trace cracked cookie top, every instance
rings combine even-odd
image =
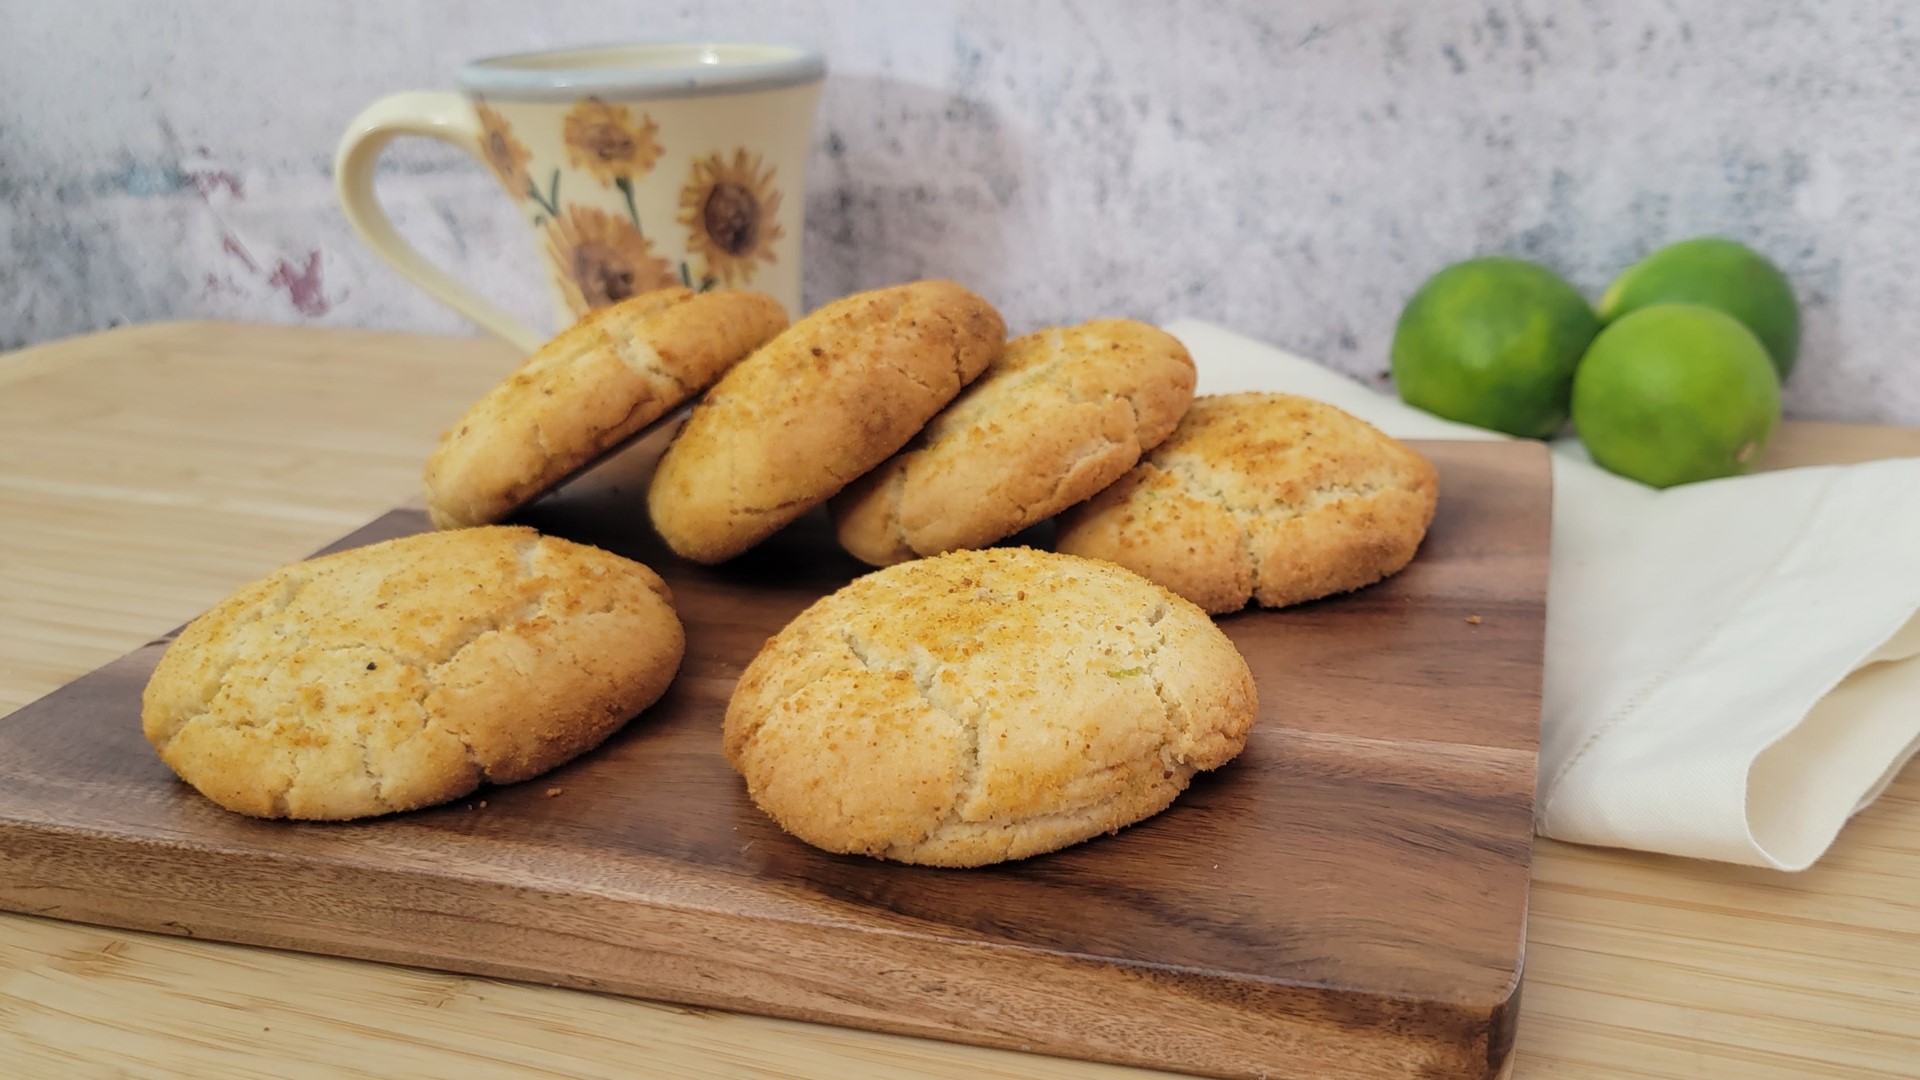
[[[1238,611],[1250,601],[1275,608],[1359,588],[1401,570],[1412,559],[1432,519],[1438,495],[1437,473],[1425,458],[1363,421],[1331,405],[1291,394],[1247,393],[1199,397],[1172,435],[1121,480],[1061,517],[1057,549],[1126,566],[1214,613]]]
[[[1110,485],[1169,435],[1191,401],[1196,372],[1192,359],[1177,338],[1133,320],[1101,320],[1022,336],[903,450],[837,496],[832,505],[839,540],[850,554],[878,566],[926,555],[985,546],[1050,517]]]
[[[594,311],[534,353],[505,380],[490,390],[441,438],[424,471],[429,513],[438,528],[494,523],[616,447],[706,387],[788,324],[783,307],[770,296],[738,290],[696,294],[684,287],[652,291]]]
[[[923,281],[849,296],[816,310],[728,372],[701,401],[661,458],[647,495],[654,526],[675,553],[712,564],[742,553],[833,495],[897,451],[1005,349],[1005,322],[987,302],[955,282]]]
[[[724,748],[756,803],[788,832],[822,849],[931,865],[972,866],[1039,854],[1118,829],[1166,809],[1196,771],[1218,768],[1241,752],[1253,721],[1257,698],[1251,672],[1231,641],[1194,605],[1117,566],[1029,548],[961,552],[904,563],[864,576],[808,608],[770,641],[744,672],[729,704],[724,726]]]
[[[230,810],[261,817],[348,819],[422,807],[461,797],[485,782],[512,783],[540,774],[592,748],[662,694],[679,666],[685,640],[665,583],[641,563],[519,527],[486,527],[402,538],[294,564],[237,591],[186,627],[166,651],[144,689],[143,729],[165,763],[208,798]]]

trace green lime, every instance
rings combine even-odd
[[[1392,346],[1392,374],[1404,402],[1443,417],[1524,437],[1543,438],[1553,435],[1567,419],[1574,368],[1601,325],[1583,297],[1552,271],[1525,260],[1488,256],[1452,265],[1427,280],[1409,301],[1398,322]]]
[[[1691,304],[1649,306],[1617,320],[1599,334],[1579,366],[1572,393],[1572,414],[1576,429],[1596,462],[1613,472],[1660,488],[1744,473],[1752,468],[1774,432],[1781,409],[1779,380],[1760,340],[1736,319],[1716,309]]]
[[[1607,323],[1633,311],[1658,304],[1691,303],[1712,307],[1736,318],[1757,336],[1768,353],[1782,382],[1794,367],[1800,336],[1799,310],[1791,286],[1783,274],[1763,256],[1739,242],[1720,238],[1704,237],[1679,242],[1659,250],[1620,274],[1604,295],[1598,308],[1601,319]]]

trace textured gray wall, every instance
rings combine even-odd
[[[1920,309],[1908,302],[1920,257],[1920,8],[1905,0],[1812,4],[1778,0],[1541,0],[1469,4],[1382,0],[1194,3],[630,3],[362,0],[307,4],[0,1],[0,346],[139,320],[210,317],[441,330],[466,329],[358,246],[333,204],[329,175],[333,141],[357,108],[387,91],[448,87],[460,61],[492,53],[591,41],[702,36],[799,40],[824,48],[833,67],[813,156],[806,262],[809,302],[916,275],[952,275],[1000,302],[1015,328],[1100,314],[1206,317],[1370,377],[1381,374],[1398,306],[1428,272],[1472,253],[1511,252],[1545,260],[1595,296],[1617,269],[1664,242],[1708,231],[1741,237],[1777,258],[1799,286],[1806,309],[1806,343],[1788,401],[1795,415],[1920,423]],[[412,143],[389,154],[382,193],[405,233],[531,322],[549,310],[529,235],[480,169],[446,148]]]

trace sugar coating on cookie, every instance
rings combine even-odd
[[[1432,519],[1438,495],[1437,473],[1425,457],[1333,405],[1294,395],[1250,393],[1200,397],[1171,436],[1117,483],[1061,517],[1056,547],[1061,551],[1115,562],[1165,586],[1214,614],[1237,611],[1249,603],[1279,607],[1357,589],[1398,572],[1411,561]]]
[[[1170,434],[1191,402],[1196,369],[1180,341],[1152,326],[1130,320],[1102,320],[1029,334],[1009,343],[1005,352],[901,452],[844,490],[832,503],[838,538],[849,553],[876,566],[925,555],[988,545],[1047,518],[1107,487]]]
[[[425,468],[429,515],[441,529],[496,522],[607,453],[693,396],[787,325],[785,310],[771,297],[752,292],[722,291],[698,294],[681,287],[641,294],[591,313],[530,356],[513,374],[490,390],[444,435]]]
[[[186,627],[164,654],[144,690],[142,717],[145,734],[168,766],[208,798],[233,811],[266,818],[349,819],[434,805],[468,794],[483,782],[512,783],[547,771],[596,746],[664,692],[680,663],[685,640],[667,585],[638,562],[519,527],[496,526],[411,536],[298,563],[237,591]]]
[[[702,400],[665,452],[649,487],[648,508],[655,528],[676,554],[710,564],[739,555],[822,502],[897,451],[1005,349],[1005,326],[1000,316],[985,300],[952,281],[924,281],[849,296],[814,311],[725,375]]]
[[[1256,689],[1246,663],[1226,636],[1196,607],[1118,566],[1029,549],[1007,548],[954,553],[900,564],[867,575],[812,605],[769,641],[738,682],[724,722],[724,749],[757,804],[790,834],[825,850],[928,865],[975,866],[1047,852],[1124,827],[1166,809],[1196,772],[1221,767],[1242,751],[1256,712]]]

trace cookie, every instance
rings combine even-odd
[[[1237,612],[1251,600],[1265,607],[1280,607],[1359,588],[1400,571],[1412,559],[1433,517],[1438,493],[1437,473],[1424,458],[1370,425],[1330,405],[1293,395],[1256,393],[1200,397],[1172,435],[1115,485],[1061,516],[1056,547],[1061,551],[1115,562],[1165,586],[1213,613]]]
[[[674,552],[699,562],[716,563],[740,554],[829,498],[898,450],[1005,349],[1005,324],[988,302],[953,282],[925,281],[850,296],[813,312],[726,374],[694,410],[663,455],[649,489],[648,504],[654,526]]]
[[[723,291],[698,294],[681,287],[645,293],[594,311],[529,357],[510,377],[490,390],[444,436],[427,464],[425,480],[430,518],[441,529],[496,522],[611,450],[700,391],[788,324],[783,307],[770,297],[751,292]]]
[[[870,564],[883,565],[952,550],[983,547],[1050,517],[1108,486],[1169,435],[1190,404],[1196,374],[1190,355],[1177,339],[1149,325],[1129,320],[1106,320],[1032,333],[1010,343],[998,359],[902,451],[837,495],[832,505],[838,539],[847,551]]]
[[[484,783],[513,783],[545,772],[596,746],[664,692],[680,664],[685,638],[664,582],[640,563],[519,527],[496,526],[411,536],[298,563],[237,591],[186,627],[165,652],[144,690],[143,729],[165,763],[202,794],[229,810],[266,818],[349,819],[423,807],[459,798]]]
[[[976,866],[1049,852],[1135,823],[1168,807],[1196,772],[1221,767],[1241,752],[1254,719],[1257,693],[1247,665],[1228,638],[1195,606],[1113,565],[1024,548],[955,552],[896,565],[864,576],[809,607],[767,643],[738,681],[723,724],[724,750],[757,804],[791,835],[826,850],[936,866]]]

